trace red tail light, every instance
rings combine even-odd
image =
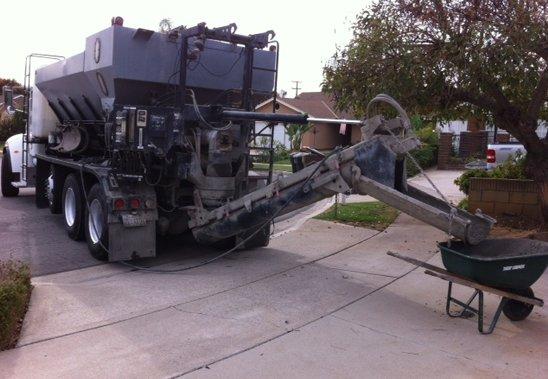
[[[124,199],[119,198],[114,201],[114,209],[117,210],[121,210],[125,208],[125,203]]]
[[[135,198],[134,198],[130,200],[130,206],[132,209],[136,209],[140,208],[141,204],[139,199]]]
[[[487,163],[496,163],[496,151],[493,149],[488,149],[487,152]]]

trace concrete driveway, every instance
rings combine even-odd
[[[33,278],[35,287],[18,348],[0,353],[0,377],[198,377],[385,377],[389,376],[458,377],[541,377],[548,369],[548,332],[547,311],[536,308],[527,320],[514,324],[502,316],[494,335],[484,336],[477,333],[475,320],[451,319],[444,314],[446,283],[423,274],[422,270],[386,255],[388,249],[441,265],[434,242],[445,238],[445,234],[402,214],[384,233],[316,220],[307,220],[301,227],[275,237],[268,248],[239,252],[206,266],[187,271],[165,274],[137,271],[119,264],[96,265]],[[166,243],[165,253],[152,264],[161,269],[174,269],[202,261],[217,252],[199,249],[188,240]],[[546,274],[534,287],[538,297],[548,295],[548,278]],[[486,295],[489,315],[496,309],[497,297]],[[59,253],[72,253],[59,245]],[[458,288],[461,296],[468,292],[463,288]],[[34,257],[41,251],[36,243]],[[67,238],[61,234],[56,237],[65,242]],[[2,205],[11,199],[0,199]]]

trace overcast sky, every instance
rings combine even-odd
[[[119,15],[125,19],[124,26],[157,30],[160,19],[170,18],[175,26],[182,25],[191,26],[203,21],[212,27],[224,25],[234,22],[238,24],[238,33],[245,34],[257,33],[272,29],[276,32],[276,38],[280,43],[280,63],[279,88],[288,91],[288,96],[292,97],[294,93],[292,80],[299,80],[303,91],[319,91],[322,78],[322,67],[335,51],[337,45],[346,45],[351,36],[350,28],[356,16],[369,0],[340,0],[335,2],[286,0],[262,1],[233,0],[229,1],[177,1],[159,0],[143,2],[139,1],[96,0],[80,1],[51,0],[43,1],[31,0],[27,1],[12,1],[2,6],[2,52],[0,58],[0,77],[23,81],[25,56],[33,52],[70,56],[83,51],[86,37],[109,26],[111,17]]]

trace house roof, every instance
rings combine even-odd
[[[335,109],[335,103],[328,94],[320,92],[304,92],[293,98],[277,98],[277,102],[299,113],[306,113],[313,117],[320,118],[340,118],[342,119],[353,118],[351,114],[347,112],[340,112]],[[255,108],[260,108],[272,102],[274,100],[271,98],[260,104]]]

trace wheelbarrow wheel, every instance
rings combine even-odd
[[[525,303],[515,300],[507,298],[506,304],[503,307],[503,312],[506,317],[512,321],[519,321],[523,320],[528,317],[531,313],[534,307],[533,305]],[[530,298],[534,297],[534,291],[530,288],[523,290],[517,290],[511,291],[515,294]]]

